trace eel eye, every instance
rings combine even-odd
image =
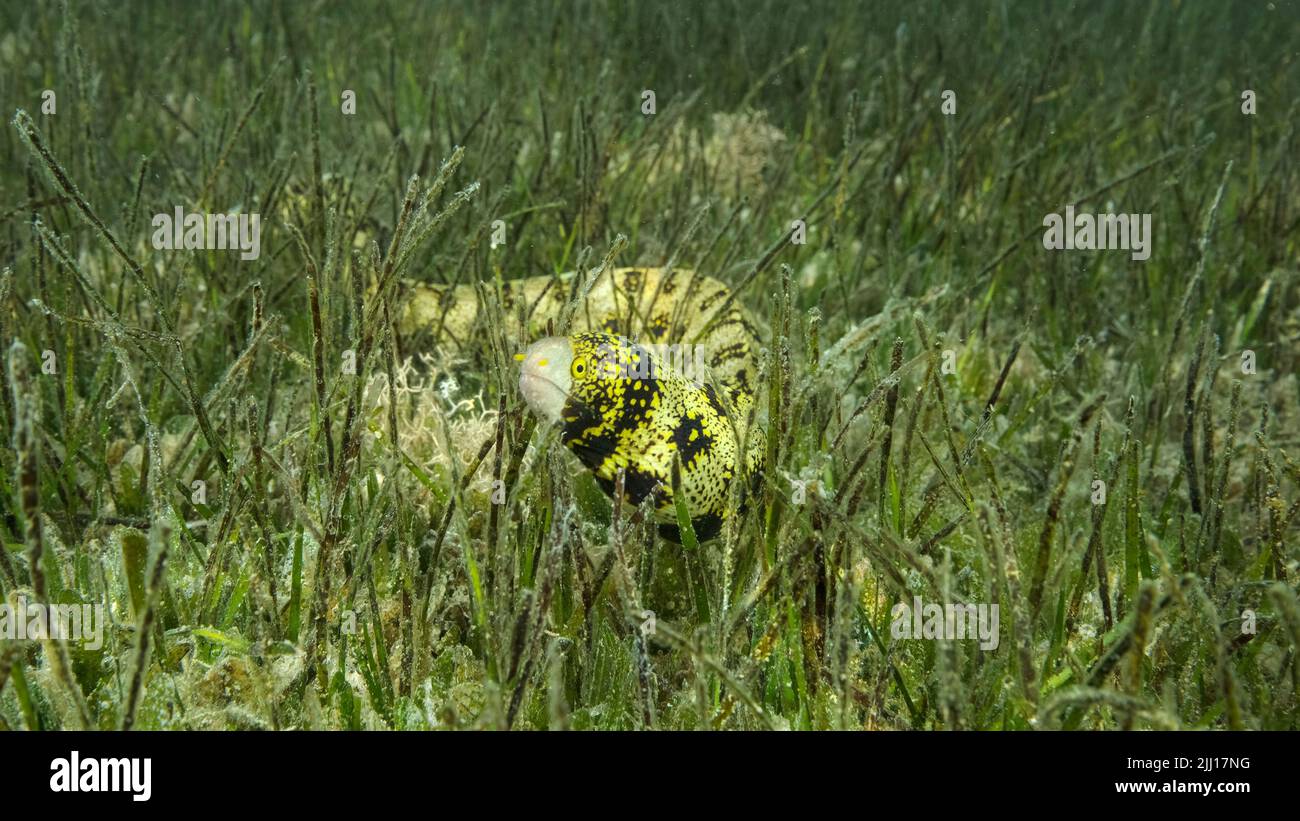
[[[587,365],[585,357],[579,356],[575,356],[572,361],[571,370],[573,378],[582,378],[585,374],[587,369]]]

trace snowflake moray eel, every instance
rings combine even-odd
[[[661,535],[681,542],[675,516],[672,474],[674,459],[680,460],[680,482],[695,535],[702,541],[718,536],[724,521],[736,509],[727,497],[739,477],[743,492],[755,486],[763,468],[765,438],[754,420],[760,331],[724,283],[688,270],[622,268],[594,273],[582,289],[573,273],[501,282],[498,298],[501,312],[482,311],[483,300],[474,285],[446,286],[401,282],[398,301],[405,306],[397,326],[404,335],[429,330],[436,345],[451,353],[464,352],[491,330],[486,323],[505,320],[505,338],[518,352],[520,393],[537,417],[560,428],[562,442],[581,462],[612,499],[619,470],[624,473],[624,501],[637,506],[652,495]],[[557,318],[570,317],[563,335],[547,335]]]

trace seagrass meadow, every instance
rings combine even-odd
[[[0,445],[0,729],[1300,729],[1300,135],[1300,9],[1295,2],[823,2],[394,2],[110,3],[0,3],[0,326],[5,434]],[[754,402],[765,465],[713,538],[663,538],[648,506],[616,504],[522,395],[507,328],[513,281],[574,271],[574,283],[636,266],[697,272],[725,284],[758,330]],[[1145,252],[1046,248],[1047,217],[1070,213],[1149,215]],[[400,321],[418,284],[451,285],[488,320],[453,349]],[[257,248],[159,248],[156,218],[176,213],[258,215]],[[26,614],[79,605],[103,640],[27,630]],[[991,633],[953,638],[929,610],[989,614]]]

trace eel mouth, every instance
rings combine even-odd
[[[572,347],[566,337],[546,337],[534,343],[524,353],[517,356],[522,362],[519,384],[521,393],[531,409],[540,416],[552,423],[560,422],[572,382],[571,368],[573,356]]]

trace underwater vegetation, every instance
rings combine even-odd
[[[509,3],[247,3],[195,20],[166,3],[65,2],[0,7],[0,326],[4,363],[0,460],[0,728],[1300,729],[1300,164],[1300,16],[1294,3],[943,4],[936,2]],[[698,272],[721,283],[755,324],[752,402],[761,472],[731,484],[718,533],[695,534],[687,505],[620,504],[521,394],[517,355],[538,336],[565,335],[581,300],[562,300],[524,323],[523,280],[572,272],[570,287],[628,267]],[[474,324],[408,320],[415,295],[433,287]],[[696,318],[708,309],[684,289],[675,309]],[[678,458],[663,493],[690,483]]]

